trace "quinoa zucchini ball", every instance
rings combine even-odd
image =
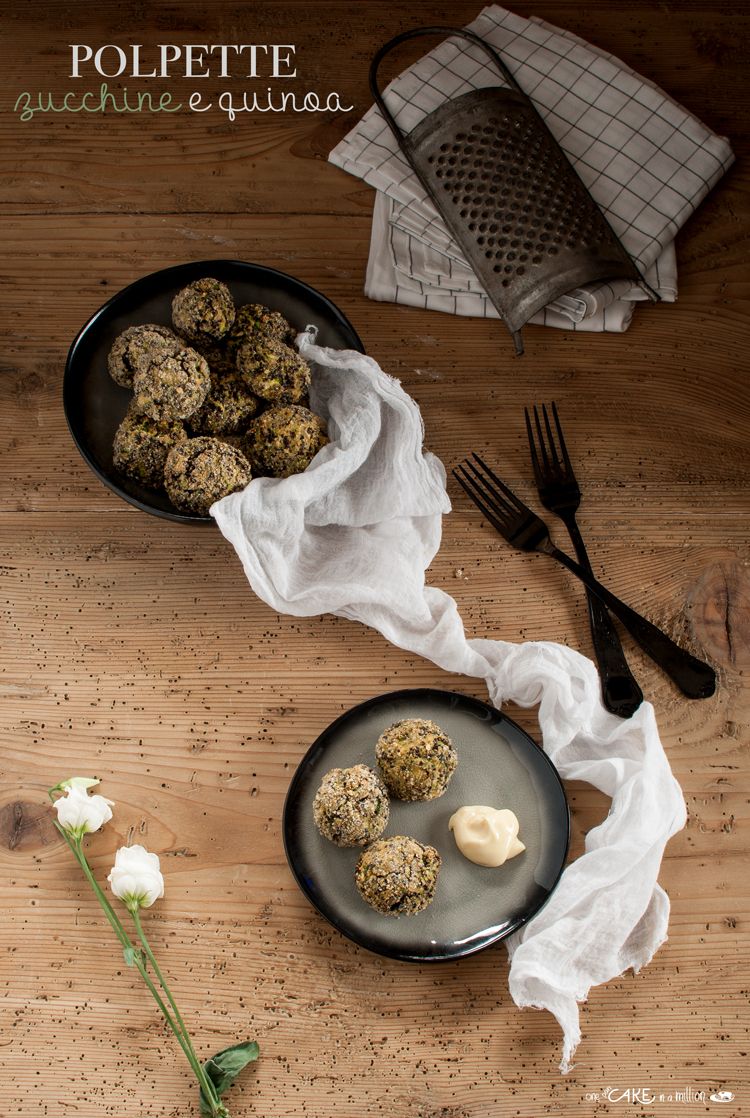
[[[253,393],[270,403],[285,404],[296,404],[309,390],[311,378],[309,366],[296,352],[275,337],[258,333],[248,338],[239,345],[236,359],[238,371]]]
[[[272,337],[290,345],[295,336],[295,330],[280,312],[272,310],[260,304],[245,304],[237,310],[234,324],[227,337],[227,347],[230,353],[236,353],[240,345],[253,336],[260,334]]]
[[[340,847],[363,846],[379,838],[386,826],[389,818],[389,803],[386,788],[375,772],[364,764],[359,764],[346,769],[333,768],[324,776],[313,802],[313,816],[316,827],[323,836]]]
[[[223,341],[204,340],[191,342],[191,346],[204,357],[212,374],[212,378],[224,376],[235,372],[235,362],[229,355]]]
[[[212,504],[219,499],[245,487],[251,479],[251,470],[246,458],[239,450],[218,439],[209,437],[197,437],[178,444],[170,452],[165,465],[164,482],[168,496],[179,510],[200,515],[207,515]]]
[[[215,366],[211,365],[211,387],[205,399],[198,409],[189,416],[188,423],[192,432],[203,435],[235,435],[245,432],[249,423],[258,410],[259,402],[236,372],[226,372],[214,375]]]
[[[222,339],[235,322],[235,305],[229,289],[222,281],[209,277],[195,280],[177,293],[172,302],[172,317],[175,330],[190,341],[199,342]]]
[[[419,719],[406,719],[395,723],[382,733],[376,745],[376,757],[381,774],[389,792],[402,801],[426,801],[442,796],[457,765],[457,755],[450,739],[438,725],[432,721]]]
[[[198,352],[182,344],[161,340],[161,346],[152,350],[150,361],[136,370],[133,383],[136,409],[158,420],[183,419],[193,414],[202,404],[210,391],[211,383],[208,364]]]
[[[256,472],[279,478],[285,478],[304,471],[321,448],[328,443],[323,420],[308,409],[297,405],[270,408],[252,422],[247,434],[247,453]]]
[[[391,916],[414,915],[427,907],[434,898],[441,861],[438,851],[432,846],[424,845],[412,837],[398,835],[379,839],[362,852],[358,860],[355,871],[355,884],[363,899],[378,912]]]
[[[159,349],[159,339],[181,344],[180,340],[170,328],[156,324],[143,324],[129,327],[116,338],[108,355],[108,371],[113,380],[122,387],[132,389],[134,374],[140,368],[149,363],[153,349]]]
[[[182,421],[174,420],[158,421],[131,408],[116,431],[113,446],[113,465],[127,476],[147,487],[157,489],[163,486],[165,464],[170,451],[176,444],[188,440]]]

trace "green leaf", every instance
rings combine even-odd
[[[147,959],[143,950],[135,946],[131,945],[123,948],[123,954],[126,964],[130,967],[137,966],[139,962],[144,968],[147,964]]]
[[[205,1062],[203,1067],[209,1079],[215,1088],[219,1096],[224,1093],[247,1064],[256,1060],[259,1054],[259,1047],[255,1040],[236,1044],[219,1052]],[[200,1107],[202,1115],[211,1115],[213,1111],[201,1091]]]

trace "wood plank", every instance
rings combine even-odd
[[[520,361],[499,324],[371,303],[363,297],[372,191],[325,162],[326,152],[369,104],[365,69],[375,47],[407,26],[469,21],[479,5],[463,2],[329,3],[141,0],[47,1],[7,12],[0,52],[7,91],[66,88],[67,43],[266,40],[299,44],[300,87],[337,88],[355,104],[352,114],[225,121],[218,116],[139,119],[53,116],[22,124],[8,111],[0,117],[0,192],[5,250],[0,261],[0,954],[0,1040],[6,1069],[2,1114],[173,1118],[198,1112],[193,1084],[151,1001],[117,954],[97,906],[51,824],[45,788],[72,771],[96,771],[119,808],[112,824],[88,843],[95,871],[104,878],[116,847],[130,838],[161,852],[168,891],[147,922],[203,1055],[245,1035],[259,1039],[263,1056],[231,1093],[234,1117],[306,1118],[494,1118],[628,1114],[675,1116],[711,1110],[710,1091],[731,1089],[739,1113],[748,1103],[748,664],[750,658],[748,300],[746,5],[689,0],[674,4],[548,1],[514,6],[592,38],[649,76],[734,143],[741,160],[678,237],[680,300],[675,306],[640,307],[627,335],[583,336],[531,328]],[[622,596],[717,665],[721,684],[711,701],[688,703],[626,637],[627,653],[655,708],[662,738],[688,807],[688,826],[669,843],[660,878],[673,903],[669,939],[647,968],[594,989],[582,1012],[583,1040],[571,1075],[558,1075],[559,1030],[549,1014],[516,1010],[507,991],[507,956],[502,946],[454,964],[416,967],[387,962],[346,942],[308,906],[286,866],[280,832],[282,802],[297,761],[332,718],[373,694],[408,686],[447,687],[484,698],[482,681],[450,675],[342,618],[282,618],[252,595],[233,551],[216,530],[185,527],[139,514],[101,486],[76,453],[61,410],[61,378],[68,346],[80,326],[110,295],[140,276],[172,263],[231,256],[279,267],[325,291],[351,318],[370,352],[418,400],[429,446],[449,467],[472,449],[483,450],[535,505],[523,423],[523,404],[556,398],[584,492],[580,521],[596,566]],[[514,553],[488,529],[450,482],[453,505],[428,581],[455,596],[470,636],[560,640],[591,654],[584,599],[572,578],[540,557]],[[608,799],[583,783],[571,783],[572,858],[608,811]],[[606,1102],[605,1087],[650,1089],[666,1099],[650,1105]],[[531,734],[538,734],[536,710],[507,709]]]
[[[386,11],[378,4],[271,2],[253,6],[252,18],[237,0],[208,7],[199,1],[158,4],[159,19],[145,20],[137,0],[78,3],[74,22],[66,0],[48,0],[44,5],[9,10],[6,19],[13,50],[7,52],[5,74],[12,107],[21,92],[52,94],[60,101],[67,91],[98,90],[103,79],[94,72],[72,80],[69,41],[129,45],[135,28],[146,61],[161,42],[276,42],[297,44],[298,77],[285,86],[302,98],[307,90],[341,93],[341,104],[354,107],[348,113],[251,115],[231,122],[217,108],[204,114],[182,111],[170,116],[51,114],[22,123],[12,111],[0,118],[2,188],[0,203],[9,214],[38,210],[56,213],[208,212],[365,214],[370,208],[370,192],[357,181],[325,164],[326,154],[371,104],[366,72],[373,54],[387,39],[408,28],[437,23],[453,26],[472,21],[480,8],[475,3],[390,2]],[[548,19],[586,37],[595,26],[597,44],[620,55],[631,66],[644,73],[717,131],[744,136],[731,126],[748,105],[742,67],[747,53],[748,23],[745,4],[723,4],[721,21],[711,0],[665,8],[645,0],[629,4],[627,18],[606,0],[575,4],[545,0],[539,4],[517,3],[513,11]],[[176,102],[197,88],[215,104],[222,90],[264,93],[273,80],[236,78],[109,79],[110,90],[171,92]],[[421,43],[402,50],[403,66],[425,51]],[[145,151],[138,140],[144,132],[153,141]]]

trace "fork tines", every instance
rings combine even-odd
[[[538,484],[544,473],[549,474],[554,472],[573,474],[557,410],[556,404],[552,401],[551,410],[555,425],[556,439],[553,433],[548,410],[546,404],[542,404],[542,415],[544,423],[544,433],[537,405],[533,405],[534,421],[537,437],[535,440],[528,408],[524,408],[529,446],[536,480]],[[541,453],[542,463],[538,460]]]
[[[452,471],[460,485],[492,526],[513,546],[526,551],[546,549],[549,545],[549,534],[546,524],[512,492],[475,452],[471,454],[473,460],[467,459]]]
[[[468,458],[453,471],[455,479],[465,492],[496,530],[509,540],[521,522],[534,515],[531,511],[484,461],[479,455],[472,452],[473,462]]]
[[[526,509],[505,484],[494,473],[475,452],[472,456],[484,472],[485,477],[469,458],[452,471],[460,485],[498,531],[504,534],[507,524]],[[488,486],[487,477],[489,477],[497,488],[493,489]]]

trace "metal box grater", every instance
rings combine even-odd
[[[588,283],[627,279],[654,295],[546,125],[495,50],[480,37],[462,29],[431,27],[408,31],[387,42],[373,58],[369,78],[374,99],[408,161],[512,335],[517,353],[523,353],[521,329],[537,311],[567,292]],[[474,90],[439,106],[408,134],[403,133],[385,104],[376,79],[382,59],[403,41],[429,34],[463,37],[486,51],[508,85]]]

